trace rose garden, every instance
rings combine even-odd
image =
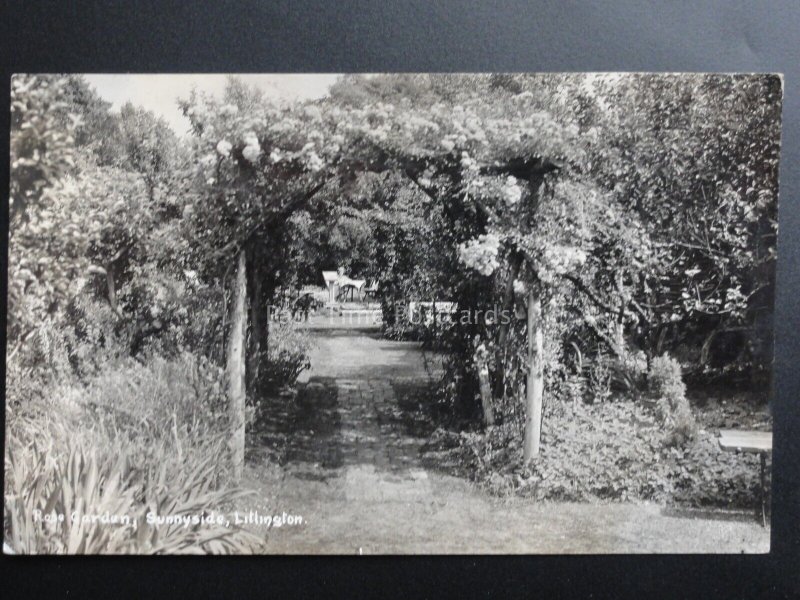
[[[12,82],[11,169],[6,393],[5,540],[13,552],[504,552],[733,551],[767,549],[769,532],[752,517],[761,488],[758,456],[722,451],[719,430],[769,431],[781,87],[777,77],[703,75],[417,75],[341,76],[322,99],[279,101],[232,76],[221,96],[198,92],[177,100],[189,128],[178,134],[156,115],[129,103],[115,111],[81,76],[16,76]],[[35,511],[71,514],[76,510],[138,515],[246,511],[254,507],[303,515],[303,526],[266,530],[244,526],[128,528],[32,519]]]

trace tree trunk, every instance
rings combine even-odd
[[[246,259],[244,250],[240,250],[237,259],[237,266],[233,294],[233,302],[231,310],[231,328],[227,353],[227,369],[230,433],[229,445],[231,456],[232,475],[235,482],[239,482],[243,474],[245,443],[245,409],[246,387],[245,338],[247,321],[246,304],[247,294]]]
[[[541,302],[535,291],[531,290],[528,299],[528,334],[529,368],[527,379],[525,426],[523,455],[523,461],[526,463],[538,456],[539,452],[542,414],[542,404],[544,385],[543,352],[543,340],[541,306]]]
[[[624,336],[625,322],[625,308],[627,303],[625,297],[623,287],[623,274],[622,270],[618,270],[615,275],[615,283],[620,303],[614,323],[613,338],[616,349],[615,351],[621,361],[625,360],[625,340]]]
[[[517,278],[522,264],[522,254],[518,252],[513,252],[508,259],[509,261],[508,274],[504,291],[501,318],[498,333],[498,348],[500,352],[504,352],[509,329],[511,322],[509,316],[514,307],[514,282]]]
[[[719,332],[722,322],[721,318],[719,321],[705,339],[701,347],[701,351],[699,360],[699,364],[702,368],[708,363],[710,356],[711,345]]]

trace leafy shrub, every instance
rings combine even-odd
[[[429,342],[433,335],[433,330],[426,331],[419,319],[411,320],[408,308],[408,304],[383,299],[381,305],[382,313],[381,328],[383,337],[387,339],[402,341],[420,341],[427,337]],[[437,337],[441,337],[445,331],[440,328],[437,333]]]
[[[655,413],[670,432],[665,442],[670,446],[683,446],[697,434],[697,425],[686,397],[686,388],[682,378],[681,367],[677,360],[665,354],[653,359],[648,376],[649,392],[655,400]]]
[[[682,378],[682,373],[680,365],[678,361],[666,354],[653,358],[648,374],[648,384],[649,390],[654,397],[663,398],[676,403],[685,398],[686,392],[686,388]]]
[[[82,294],[74,299],[68,308],[63,325],[54,330],[61,340],[63,353],[72,369],[73,375],[83,381],[101,371],[107,363],[119,360],[129,355],[129,334],[121,325],[119,317],[105,301],[92,297],[88,294]]]
[[[542,499],[574,501],[610,500],[633,501],[653,501],[701,506],[752,507],[757,498],[759,469],[757,457],[733,455],[721,450],[714,435],[707,432],[700,432],[682,448],[665,445],[668,435],[650,410],[635,401],[620,401],[604,404],[556,403],[546,408],[542,429],[542,444],[539,458],[528,466],[522,466],[522,424],[514,422],[503,423],[484,433],[472,432],[451,433],[439,429],[433,440],[434,445],[443,450],[442,463],[473,479],[493,493],[501,495],[518,494]]]
[[[605,355],[599,355],[589,363],[587,370],[587,389],[593,402],[603,402],[611,398],[612,392],[613,376],[614,374],[612,361]]]
[[[681,404],[675,411],[673,416],[667,420],[671,429],[666,441],[667,446],[683,447],[696,436],[698,429],[695,418],[692,414],[687,402]]]
[[[646,378],[648,369],[646,357],[644,352],[640,350],[627,349],[623,356],[616,360],[616,366],[614,378],[619,389],[629,392],[636,396],[639,390],[643,387],[643,383]]]
[[[263,374],[263,382],[272,390],[284,388],[295,383],[302,372],[310,367],[310,363],[304,354],[283,349],[275,352],[270,352],[270,356],[269,360],[266,364],[261,366]]]
[[[26,367],[18,357],[7,359],[6,368],[5,393],[7,409],[20,405],[28,405],[40,398],[46,388],[45,377],[43,373]]]
[[[169,356],[174,356],[184,351],[189,351],[221,361],[224,355],[225,341],[222,333],[224,308],[222,293],[218,288],[200,281],[195,275],[180,277],[160,272],[155,265],[137,269],[137,279],[125,288],[123,298],[127,299],[136,320],[130,328],[131,351],[140,351],[148,349],[152,352]]]
[[[684,448],[670,448],[669,452],[674,459],[677,468],[673,468],[671,474],[674,488],[673,497],[674,502],[696,506],[706,506],[751,508],[758,502],[760,465],[758,455],[746,454],[737,454],[721,451],[716,435],[705,432],[698,432],[693,441]],[[771,485],[768,477],[767,486]]]
[[[144,364],[129,358],[96,376],[84,389],[72,391],[81,394],[80,403],[92,412],[92,418],[101,422],[108,421],[115,427],[136,423],[135,437],[156,440],[180,440],[185,436],[196,440],[203,435],[214,435],[224,430],[227,421],[224,370],[204,357],[184,353],[172,361],[158,356],[151,358]],[[179,436],[173,432],[177,427]]]
[[[568,376],[568,397],[574,397],[580,395],[590,402],[607,401],[617,392],[635,396],[640,388],[647,372],[647,364],[643,351],[626,351],[622,357],[613,356],[603,353],[599,353],[589,358],[580,358],[576,367],[577,372]]]
[[[293,385],[302,372],[310,367],[309,354],[311,346],[311,339],[307,331],[298,326],[293,320],[282,319],[275,322],[271,328],[269,337],[268,358],[260,367],[264,383],[273,390]]]

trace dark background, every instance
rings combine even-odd
[[[743,598],[800,596],[800,471],[800,418],[795,407],[800,396],[800,229],[798,158],[800,154],[800,4],[795,0],[728,1],[650,0],[543,1],[403,0],[186,2],[158,1],[57,2],[1,0],[0,39],[3,67],[0,89],[0,156],[8,156],[9,75],[14,72],[324,72],[361,71],[670,71],[779,72],[785,75],[781,176],[774,418],[775,445],[771,555],[757,556],[441,557],[231,558],[2,558],[0,584],[9,597],[42,598],[47,592],[81,599],[89,591],[142,598],[183,592],[197,598],[256,593],[262,597],[344,595],[348,597],[400,595],[506,597],[708,597]],[[7,203],[8,160],[1,160],[0,188]],[[6,254],[3,250],[0,301],[5,309]],[[3,209],[3,243],[7,241],[7,207]]]

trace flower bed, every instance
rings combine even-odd
[[[668,434],[649,410],[631,400],[598,404],[557,404],[546,412],[543,425],[541,454],[530,466],[522,466],[521,432],[519,423],[508,423],[491,428],[488,432],[449,432],[439,428],[432,438],[441,455],[449,454],[455,469],[470,474],[471,478],[498,495],[517,494],[536,498],[577,501],[597,500],[650,501],[698,506],[749,508],[757,502],[759,469],[757,455],[734,455],[720,450],[714,429],[702,429],[681,447],[670,446],[667,442]]]

